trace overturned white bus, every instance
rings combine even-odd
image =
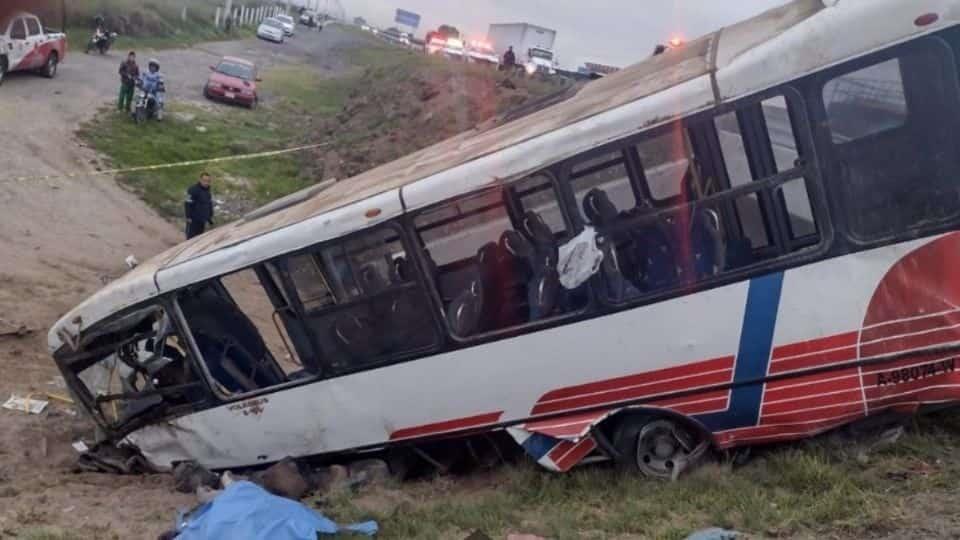
[[[568,101],[497,127],[476,130],[325,189],[305,191],[166,252],[115,281],[64,317],[49,333],[49,348],[75,396],[114,442],[134,445],[157,467],[192,459],[212,468],[258,465],[291,456],[326,456],[403,446],[491,431],[508,431],[541,465],[563,472],[592,456],[615,458],[651,475],[668,476],[703,451],[807,437],[881,412],[907,412],[960,400],[960,282],[952,274],[960,260],[960,156],[954,129],[960,122],[960,0],[798,0],[592,83]]]

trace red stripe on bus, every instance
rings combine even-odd
[[[857,350],[855,346],[822,352],[796,357],[777,360],[772,360],[769,372],[770,375],[774,375],[794,371],[828,366],[834,364],[842,363],[851,361],[857,359]]]
[[[764,394],[764,403],[807,397],[848,390],[861,390],[859,371],[854,368],[841,371],[821,373],[813,377],[803,377],[801,382],[800,378],[778,381],[779,385],[768,384]]]
[[[769,394],[773,392],[777,392],[790,387],[814,384],[822,384],[830,379],[847,378],[854,378],[859,379],[859,370],[856,368],[844,368],[846,369],[811,374],[807,375],[795,376],[767,383],[765,392]]]
[[[718,447],[722,449],[746,442],[757,443],[770,443],[780,441],[793,440],[810,437],[840,426],[863,416],[862,409],[859,411],[811,422],[777,423],[773,425],[760,426],[728,431],[717,435],[716,439]]]
[[[858,340],[858,332],[847,333],[784,345],[774,348],[772,359],[774,360],[833,349],[855,346]]]
[[[847,396],[846,402],[830,405],[815,405],[802,401],[795,403],[793,409],[786,409],[773,413],[764,412],[761,417],[760,425],[777,424],[801,421],[821,421],[846,415],[864,412],[862,393],[858,393],[854,396]],[[824,402],[837,401],[824,399]]]
[[[596,444],[592,438],[586,438],[576,443],[572,443],[562,444],[550,452],[549,456],[560,472],[566,472],[576,465],[585,457],[596,448]]]
[[[399,429],[391,433],[390,440],[413,438],[477,428],[497,423],[503,415],[503,411],[499,411],[467,417]]]
[[[818,392],[808,392],[805,396],[788,401],[763,404],[761,411],[761,416],[776,415],[802,410],[806,410],[828,406],[836,406],[853,403],[862,408],[863,393],[859,385],[854,388],[848,388],[834,393]]]
[[[553,390],[545,394],[539,399],[539,403],[555,400],[614,390],[636,386],[667,379],[686,377],[709,371],[732,369],[734,359],[733,355],[715,359],[687,364],[680,366],[642,373]]]
[[[868,342],[895,336],[920,332],[960,325],[960,310],[951,312],[923,317],[910,320],[886,323],[871,328],[863,329],[861,336],[861,341]]]
[[[861,357],[868,357],[905,352],[918,349],[960,341],[960,328],[949,328],[916,335],[893,338],[875,343],[861,345]]]
[[[731,382],[732,370],[728,369],[722,371],[697,375],[693,375],[672,381],[654,382],[634,388],[623,388],[587,395],[562,399],[545,403],[541,402],[534,407],[532,414],[543,414],[573,410],[597,405],[610,404],[647,397],[651,397],[661,394],[691,390],[701,387],[713,386]]]

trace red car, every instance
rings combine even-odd
[[[257,77],[257,70],[255,64],[243,59],[231,57],[224,57],[216,66],[209,66],[212,72],[204,88],[204,96],[208,99],[240,104],[252,108],[258,106],[259,98],[256,83],[262,80]]]

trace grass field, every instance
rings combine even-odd
[[[114,167],[121,168],[188,161],[263,152],[285,148],[302,143],[302,133],[298,128],[306,114],[332,114],[339,110],[345,97],[346,87],[343,81],[324,79],[300,69],[282,68],[266,72],[261,90],[279,98],[275,104],[252,111],[235,108],[216,110],[194,105],[171,103],[165,121],[136,126],[126,114],[106,109],[81,128],[79,135],[95,148],[109,156]],[[183,193],[204,170],[218,178],[217,193],[224,204],[219,213],[225,219],[235,218],[242,213],[313,183],[313,178],[301,176],[303,155],[289,154],[275,157],[200,166],[191,166],[125,175],[121,180],[131,187],[147,202],[169,218],[178,219],[182,212]]]

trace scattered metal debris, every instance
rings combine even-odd
[[[75,466],[76,472],[92,472],[127,475],[144,474],[153,474],[158,472],[137,450],[129,446],[115,446],[107,441],[81,453]],[[81,446],[75,442],[73,447],[79,451],[81,447],[86,447],[85,443]]]

